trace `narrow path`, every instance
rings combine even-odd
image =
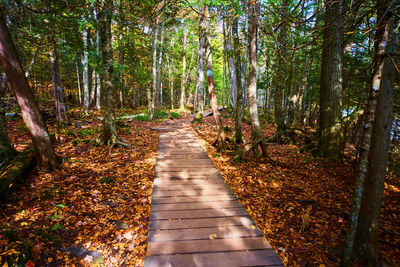
[[[182,125],[176,126],[171,125],[157,128],[160,132],[158,154],[152,201],[147,252],[144,267],[157,266],[230,266],[283,266],[282,262],[261,232],[225,183],[193,134]]]

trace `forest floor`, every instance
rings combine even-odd
[[[95,147],[91,141],[98,133],[100,123],[97,113],[82,117],[77,109],[73,114],[74,121],[79,121],[81,129],[75,124],[58,132],[50,121],[50,132],[56,132],[56,152],[63,160],[63,170],[44,173],[34,169],[23,185],[14,185],[10,194],[0,200],[0,263],[5,261],[20,262],[30,266],[89,265],[95,263],[111,265],[142,266],[145,257],[148,225],[158,141],[158,132],[149,129],[162,122],[151,122],[134,120],[118,123],[118,134],[131,145],[126,148],[109,149],[105,147]],[[216,136],[213,117],[206,117],[204,123],[192,125],[193,129],[220,173],[270,242],[287,266],[336,266],[346,228],[354,178],[351,153],[347,153],[344,165],[333,164],[314,157],[310,153],[300,154],[296,145],[276,144],[268,147],[270,159],[249,157],[248,161],[240,163],[233,161],[233,155],[217,153],[211,145]],[[398,211],[400,207],[400,177],[388,176],[385,187],[379,248],[384,261],[393,266],[400,266],[400,223]],[[26,129],[20,119],[8,121],[10,139],[20,151],[30,143]],[[244,123],[243,127],[246,140],[251,136],[250,126]],[[268,126],[264,131],[265,136],[272,136],[275,128]],[[224,123],[234,129],[234,120],[225,118]]]

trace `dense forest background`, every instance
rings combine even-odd
[[[260,157],[268,158],[270,147],[276,144],[298,145],[298,153],[308,153],[324,161],[352,166],[354,192],[341,265],[349,266],[354,251],[359,260],[374,265],[378,262],[378,243],[379,221],[386,174],[398,176],[400,172],[400,109],[399,2],[394,0],[359,1],[335,0],[197,1],[185,0],[137,1],[117,0],[89,1],[1,0],[0,57],[2,74],[0,78],[0,166],[3,181],[1,191],[6,191],[14,177],[20,175],[19,170],[10,174],[8,167],[22,161],[22,167],[31,155],[29,143],[19,148],[15,141],[14,121],[23,118],[25,131],[32,140],[38,166],[43,170],[56,171],[65,168],[53,148],[66,132],[83,128],[93,129],[84,135],[91,137],[93,145],[126,148],[133,144],[119,131],[123,118],[151,124],[166,118],[177,118],[193,111],[195,123],[203,123],[203,110],[211,108],[215,126],[215,146],[218,153],[232,153],[232,159],[239,162]],[[98,125],[81,124],[87,118],[99,118]],[[397,237],[393,250],[399,251],[398,232]],[[272,130],[270,137],[263,134],[264,129]],[[16,152],[26,147],[22,157]],[[251,131],[251,137],[241,132]]]

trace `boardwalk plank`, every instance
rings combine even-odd
[[[186,240],[198,240],[202,239],[206,240],[210,239],[210,236],[213,235],[220,239],[228,239],[244,237],[259,237],[264,235],[257,229],[254,229],[249,226],[220,226],[216,227],[205,228],[187,229],[171,230],[155,231],[150,231],[148,241],[157,242],[163,241]]]
[[[212,209],[189,210],[173,211],[159,211],[154,213],[150,215],[150,220],[176,219],[209,218],[225,217],[240,216],[245,216],[248,214],[241,208],[233,208],[217,209]]]
[[[247,237],[249,238],[226,239],[200,240],[169,241],[155,242],[148,242],[148,253],[154,255],[177,254],[188,253],[211,252],[245,251],[246,250],[271,249],[272,247],[264,237]]]
[[[150,221],[149,226],[150,230],[185,229],[190,228],[195,228],[214,227],[218,226],[251,225],[255,225],[250,218],[246,216],[241,216],[239,217],[213,218],[192,219],[176,220],[160,220]]]
[[[173,255],[147,256],[145,262],[145,266],[150,267],[175,267],[179,266],[216,267],[214,266],[223,267],[255,266],[284,266],[279,258],[273,250],[255,250],[257,251],[239,252],[209,253],[195,254]]]
[[[145,266],[258,266],[283,266],[281,261],[268,242],[220,176],[213,163],[192,134],[184,130],[174,129],[162,126],[157,128],[160,133],[150,219],[149,226],[149,234]]]
[[[183,210],[190,210],[205,209],[209,209],[213,208],[217,209],[222,208],[238,208],[242,207],[239,202],[235,201],[222,201],[208,202],[190,203],[190,206],[186,203],[161,204],[152,203],[152,211],[171,211],[176,210],[174,211]]]

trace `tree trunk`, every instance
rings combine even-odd
[[[27,79],[32,69],[37,58],[39,54],[40,49],[40,45],[39,44],[32,59],[28,67],[28,68],[25,73],[25,77],[26,75]]]
[[[286,75],[286,67],[287,63],[285,62],[287,58],[287,49],[285,48],[287,40],[287,36],[288,24],[287,20],[288,6],[288,0],[282,0],[282,7],[283,21],[281,25],[278,40],[279,40],[278,57],[275,69],[274,81],[275,87],[274,101],[275,117],[275,121],[277,125],[276,136],[278,137],[283,134],[286,130],[285,116],[284,107],[284,95]]]
[[[96,82],[96,109],[99,111],[101,108],[101,80],[99,72],[99,66],[97,66],[96,73],[96,78],[95,76]],[[97,55],[100,55],[100,40],[99,31],[97,28],[96,33],[96,51]],[[94,10],[95,14],[95,19],[98,24],[98,15],[96,10]]]
[[[153,82],[153,92],[149,91],[147,92],[148,96],[149,103],[150,109],[150,119],[152,120],[154,115],[154,111],[157,91],[157,48],[158,30],[159,26],[158,25],[159,21],[159,17],[157,17],[155,22],[153,26],[153,64],[152,68]]]
[[[244,15],[243,38],[243,44],[244,50],[243,57],[243,61],[241,65],[241,74],[242,72],[241,79],[241,83],[242,103],[241,110],[242,114],[247,105],[248,100],[247,97],[247,71],[248,67],[249,47],[249,20],[248,11],[247,13],[245,9]],[[246,0],[242,0],[242,3],[245,8],[246,5]]]
[[[210,98],[211,106],[218,133],[217,139],[215,143],[217,147],[218,151],[224,151],[227,149],[227,145],[225,141],[226,138],[224,129],[221,118],[219,113],[218,106],[217,96],[215,90],[215,86],[213,73],[212,54],[210,35],[209,21],[208,16],[208,6],[204,6],[203,9],[204,15],[203,17],[204,21],[203,25],[205,30],[206,30],[204,35],[205,39],[206,62],[207,66],[207,80],[208,90]]]
[[[197,63],[197,72],[196,95],[195,94],[196,101],[196,105],[195,110],[198,113],[203,114],[204,108],[204,103],[203,99],[204,95],[204,59],[206,51],[205,50],[205,41],[206,43],[205,32],[207,31],[207,27],[208,19],[204,15],[204,14],[208,8],[205,6],[203,6],[201,12],[199,23],[199,38]]]
[[[76,62],[76,73],[77,77],[78,93],[78,99],[80,104],[82,104],[82,93],[80,77],[79,64],[79,57],[77,53]]]
[[[88,31],[86,28],[83,32],[83,41],[84,45],[83,62],[82,61],[83,68],[83,94],[84,112],[88,114],[89,108],[89,54],[88,35]]]
[[[389,35],[392,27],[385,27],[384,32],[381,30],[376,30],[375,43],[374,68],[371,90],[366,110],[363,129],[358,166],[357,174],[354,192],[351,209],[351,213],[349,225],[346,235],[344,247],[344,252],[341,263],[341,266],[351,266],[351,257],[355,235],[358,224],[358,220],[360,209],[364,183],[368,167],[368,155],[370,150],[371,136],[372,130],[374,126],[375,116],[375,112],[377,109],[377,102],[380,90],[387,90],[387,88],[381,88],[381,86],[388,82],[384,81],[382,76],[385,63],[384,57],[386,53],[386,46],[389,40]],[[383,19],[378,17],[378,22]]]
[[[242,136],[242,118],[243,114],[242,103],[242,95],[241,76],[241,72],[240,68],[241,64],[240,59],[240,48],[238,28],[238,17],[235,17],[232,26],[232,32],[233,50],[235,62],[235,68],[234,68],[236,72],[232,76],[234,75],[234,80],[237,82],[235,87],[237,91],[236,97],[235,116],[235,133],[234,138],[235,144],[239,146],[242,142],[243,137]]]
[[[183,48],[182,70],[181,85],[180,105],[180,109],[183,110],[184,110],[185,106],[185,97],[186,91],[185,93],[186,81],[186,61],[187,51],[187,47],[188,37],[187,39],[188,31],[188,27],[185,27],[184,31]]]
[[[58,123],[62,125],[68,123],[68,122],[64,100],[63,91],[61,80],[59,64],[58,56],[57,45],[55,40],[52,40],[52,42],[50,50],[50,59],[52,74],[53,88],[54,92],[54,96],[56,103],[56,110]]]
[[[113,10],[113,0],[105,0],[101,7],[101,11],[98,11],[100,28],[101,49],[104,72],[103,73],[102,85],[104,92],[104,101],[105,105],[103,113],[102,131],[97,140],[101,145],[108,145],[112,147],[122,145],[126,145],[119,137],[117,134],[114,119],[115,115],[114,111],[115,101],[113,78],[114,69],[113,68],[113,59],[112,40],[111,25]]]
[[[380,79],[380,87],[376,88],[378,81],[373,86],[373,90],[379,90],[374,123],[372,130],[370,147],[368,157],[367,174],[366,172],[359,219],[356,234],[354,250],[361,260],[363,264],[370,266],[378,266],[378,236],[380,225],[380,215],[389,150],[390,138],[390,134],[392,127],[393,114],[392,114],[395,67],[390,57],[396,52],[398,48],[396,28],[398,24],[398,18],[391,12],[387,12],[387,10],[395,10],[398,3],[385,0],[378,0],[377,5],[378,10],[377,21],[382,22],[376,33],[376,40],[383,40],[375,42],[375,50],[378,51],[376,60],[383,63],[382,73]],[[388,39],[385,53],[381,53],[385,38],[389,38]]]
[[[167,53],[167,60],[169,68],[169,72],[168,70],[169,75],[169,79],[170,85],[169,83],[170,91],[170,101],[171,109],[174,109],[174,77],[173,73],[174,67],[174,60],[173,56],[172,56],[170,61],[169,53]],[[175,40],[174,36],[172,36],[170,46],[172,49],[174,46],[174,40]],[[184,88],[183,89],[184,91]],[[182,97],[182,94],[181,95]]]
[[[8,135],[7,128],[7,124],[5,114],[6,112],[3,100],[7,86],[7,79],[5,73],[1,73],[0,76],[0,169],[9,163],[14,157],[17,153],[10,141]]]
[[[231,97],[232,98],[231,103],[233,107],[236,107],[238,83],[236,76],[236,69],[235,65],[233,48],[232,44],[233,40],[233,26],[231,26],[228,35],[228,53],[229,57],[228,61],[230,77],[230,92],[229,97]]]
[[[5,71],[12,90],[14,91],[18,103],[21,109],[23,120],[30,133],[35,150],[38,164],[43,170],[51,170],[60,167],[50,139],[46,125],[44,122],[37,103],[24,72],[18,59],[14,45],[6,26],[3,15],[0,11],[0,60],[2,67]]]
[[[249,78],[248,92],[249,110],[251,118],[252,135],[252,139],[254,146],[255,146],[253,150],[256,156],[258,155],[258,148],[257,144],[259,145],[262,151],[262,155],[268,157],[265,143],[261,129],[258,116],[257,97],[257,69],[258,71],[257,62],[257,36],[259,24],[260,4],[258,0],[250,0],[248,8],[249,8],[249,14],[251,14],[250,35],[250,55],[249,59],[250,63]]]
[[[320,88],[320,114],[318,135],[319,135],[318,145],[321,156],[331,160],[341,162],[344,144],[343,141],[341,105],[342,81],[344,26],[343,0],[327,1],[324,22],[325,25],[323,37],[323,46],[321,67]]]
[[[164,28],[164,24],[162,24],[161,30],[160,41],[160,45],[158,61],[157,70],[157,85],[156,102],[157,106],[163,105],[162,104],[162,76],[161,72],[162,70],[161,65],[162,67],[163,50],[164,36],[165,31]]]

